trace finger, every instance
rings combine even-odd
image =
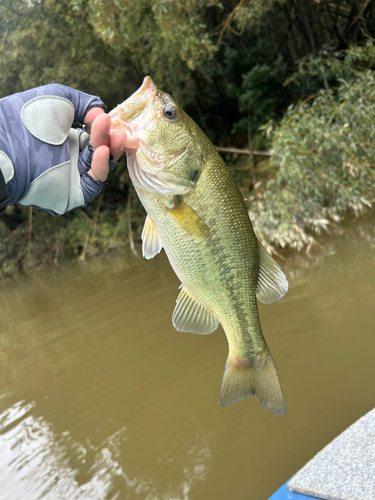
[[[109,115],[103,113],[98,115],[94,121],[91,128],[90,141],[91,146],[95,149],[102,145],[109,146],[109,134],[110,130],[111,122]]]
[[[100,145],[94,151],[91,164],[91,168],[88,172],[94,179],[104,183],[107,179],[109,171],[109,159],[110,151],[108,147],[104,145]]]
[[[119,160],[125,149],[127,138],[126,132],[121,130],[111,131],[109,138],[109,143],[110,153],[115,161]]]
[[[84,121],[85,125],[86,124],[93,122],[98,115],[103,114],[104,114],[104,109],[100,107],[94,107],[89,110],[85,116]]]

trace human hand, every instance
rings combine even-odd
[[[111,120],[108,114],[106,114],[102,108],[96,107],[89,110],[85,117],[84,122],[86,124],[92,123],[90,138],[90,143],[94,151],[91,163],[91,168],[87,173],[99,182],[106,182],[109,171],[109,159],[111,155],[114,161],[118,161],[125,149],[127,137],[125,132],[119,130],[111,131]]]
[[[99,98],[59,84],[50,84],[0,99],[0,169],[5,180],[9,204],[18,203],[43,209],[55,215],[60,215],[76,207],[85,205],[100,192],[107,178],[110,167],[121,155],[126,145],[126,134],[122,131],[110,131],[110,118],[104,111],[105,105]],[[92,122],[91,137],[81,129],[72,128],[73,123],[80,124]]]

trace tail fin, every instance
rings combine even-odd
[[[262,354],[251,360],[238,360],[229,354],[225,368],[222,381],[219,400],[220,406],[225,406],[250,396],[255,396],[262,405],[264,409],[270,409],[273,414],[284,416],[286,410],[285,403],[277,372],[272,356],[267,346]]]

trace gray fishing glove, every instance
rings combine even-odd
[[[18,203],[46,210],[56,216],[60,215],[76,207],[85,205],[93,198],[99,194],[104,184],[92,178],[87,172],[90,170],[93,150],[89,144],[89,135],[81,129],[71,129],[73,123],[82,124],[87,113],[93,107],[105,108],[104,103],[98,98],[59,84],[50,84],[0,99],[0,167],[5,180],[10,204]]]

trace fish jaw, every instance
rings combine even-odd
[[[111,118],[111,130],[123,130],[127,133],[126,149],[133,149],[137,150],[139,147],[139,131],[145,126],[145,122],[152,122],[156,117],[153,108],[153,103],[157,89],[150,76],[146,76],[140,88],[121,104],[112,110],[109,114]]]

